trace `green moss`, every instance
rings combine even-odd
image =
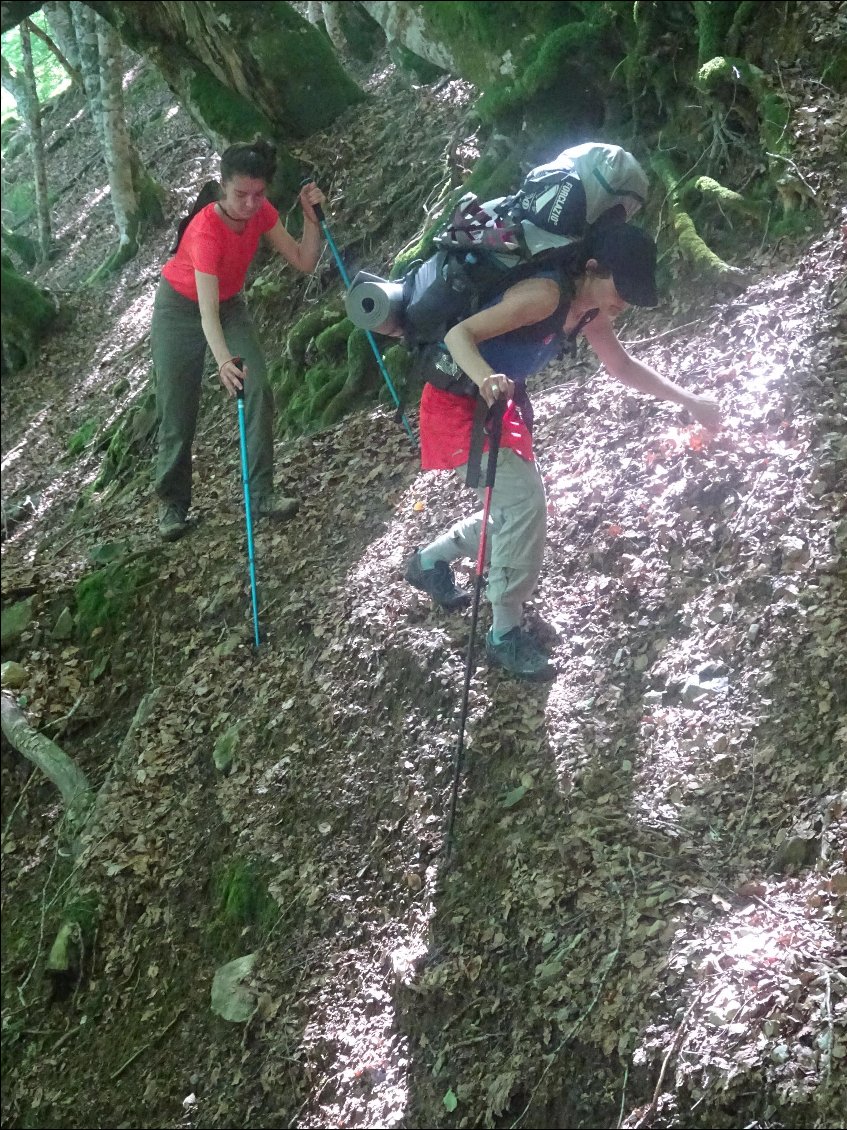
[[[760,136],[764,147],[767,153],[782,155],[787,155],[790,151],[788,140],[788,125],[790,117],[790,108],[784,97],[774,92],[769,92],[762,95],[759,102],[760,124]]]
[[[397,40],[388,45],[388,54],[400,71],[411,73],[420,83],[427,84],[434,82],[444,73],[443,69],[414,53]]]
[[[316,425],[320,422],[324,410],[329,403],[343,388],[346,378],[346,371],[337,371],[316,391],[309,404],[309,417]]]
[[[188,88],[189,99],[196,111],[210,129],[231,143],[253,138],[257,133],[267,137],[274,133],[270,121],[254,104],[219,81],[208,69],[198,62],[192,74]]]
[[[512,66],[518,74],[539,45],[552,31],[580,16],[579,5],[556,2],[523,3],[518,0],[460,0],[451,3],[418,2],[416,6],[425,24],[432,29],[434,40],[446,43],[457,62],[460,72],[480,87],[486,87],[492,79],[499,78],[502,68]],[[601,9],[603,5],[593,4],[592,9]]]
[[[597,97],[587,64],[596,65],[598,57],[602,57],[606,35],[608,19],[595,18],[561,26],[546,36],[532,61],[522,68],[514,80],[491,85],[476,106],[483,121],[496,121],[511,113],[534,108],[536,118],[544,107],[558,125],[561,134],[582,120],[590,109],[596,108]]]
[[[738,3],[734,0],[694,0],[693,5],[698,31],[698,55],[700,66],[720,54],[723,49]]]
[[[736,57],[719,55],[702,64],[697,72],[696,83],[703,91],[712,92],[723,83],[734,85],[741,84],[755,94],[760,90],[765,74],[757,67],[743,59]]]
[[[98,635],[116,635],[128,622],[130,612],[135,604],[137,589],[150,578],[150,565],[140,560],[127,566],[117,562],[84,577],[76,586],[76,628],[79,639],[84,642],[91,638],[92,634],[99,629]]]
[[[96,433],[99,426],[99,419],[93,418],[84,422],[71,438],[68,444],[68,451],[70,455],[75,457],[81,454]]]
[[[325,34],[310,24],[290,4],[276,3],[270,4],[254,0],[219,0],[214,5],[217,16],[234,28],[245,27],[249,21],[252,55],[259,73],[247,75],[256,85],[256,102],[272,115],[278,132],[290,138],[304,138],[327,127],[342,110],[366,97],[341,66]]]
[[[743,0],[735,5],[735,10],[729,30],[726,36],[726,49],[731,54],[737,54],[741,44],[742,32],[753,16],[758,14],[764,8],[760,0]]]
[[[311,399],[329,380],[333,380],[341,370],[336,366],[334,367],[326,363],[321,363],[309,369],[305,375],[304,382]]]
[[[712,178],[705,176],[701,176],[690,182],[685,186],[684,195],[690,195],[696,191],[719,205],[722,209],[758,218],[762,217],[763,210],[761,202],[753,200],[723,185]]]
[[[319,356],[332,359],[341,358],[346,354],[348,340],[354,327],[349,318],[345,318],[324,330],[315,338],[315,347]]]
[[[29,364],[36,356],[42,340],[56,319],[58,312],[57,306],[46,292],[41,290],[17,272],[6,253],[0,256],[0,312],[2,316],[2,335],[7,361],[13,369],[22,368]]]
[[[215,907],[215,914],[208,927],[211,942],[216,950],[224,954],[234,951],[243,952],[246,934],[250,945],[258,945],[266,938],[279,917],[279,908],[268,892],[266,881],[256,864],[239,859],[215,867],[212,876],[212,891]]]
[[[34,241],[22,233],[9,231],[4,225],[2,231],[2,240],[3,246],[13,252],[22,262],[25,268],[32,268],[40,258],[40,249]]]
[[[348,344],[347,377],[342,387],[327,405],[322,414],[320,422],[322,426],[330,426],[335,423],[350,411],[362,406],[371,394],[376,390],[379,378],[379,370],[365,332],[357,329],[349,337]]]
[[[290,330],[286,343],[289,356],[294,367],[301,369],[305,367],[307,351],[312,340],[325,328],[338,322],[342,316],[336,308],[321,305],[312,309],[301,318]]]
[[[343,3],[338,6],[339,22],[351,54],[360,61],[368,63],[385,44],[385,36],[381,27],[365,10],[360,4]]]

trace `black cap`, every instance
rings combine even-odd
[[[620,223],[597,229],[590,237],[588,243],[590,257],[597,259],[600,266],[610,270],[618,294],[629,304],[644,307],[654,307],[659,303],[655,280],[657,252],[655,241],[644,231],[627,223]]]

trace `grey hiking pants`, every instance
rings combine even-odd
[[[510,449],[501,449],[498,456],[495,482],[492,492],[486,555],[489,570],[486,594],[492,606],[495,629],[503,633],[520,624],[523,604],[535,590],[542,563],[546,536],[547,507],[543,483],[536,464],[522,458]],[[432,559],[450,561],[461,557],[477,558],[483,516],[481,512],[458,522],[446,533],[426,547]],[[454,470],[464,484],[467,469],[465,465]],[[481,463],[483,482],[487,464],[487,455],[483,455]],[[485,487],[476,491],[484,502]]]
[[[151,347],[156,376],[157,415],[159,424],[155,489],[162,503],[175,506],[185,515],[191,503],[192,473],[191,451],[196,428],[207,347],[198,303],[179,294],[165,279],[161,279],[156,293],[151,330]],[[251,500],[257,503],[271,495],[273,488],[273,394],[267,381],[265,360],[251,319],[241,294],[220,303],[220,319],[226,342],[233,355],[242,357],[248,370],[245,382],[245,423]],[[233,451],[238,451],[238,424],[233,407]]]

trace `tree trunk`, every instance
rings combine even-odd
[[[291,5],[280,1],[252,4],[211,0],[202,4],[185,0],[149,0],[144,4],[123,0],[94,0],[92,7],[114,25],[125,42],[136,51],[152,59],[182,104],[217,149],[260,133],[283,143],[299,140],[327,127],[344,109],[365,96],[341,66],[323,32],[303,18]]]
[[[77,0],[72,0],[69,5],[79,52],[80,64],[89,112],[100,143],[101,150],[105,153],[105,138],[102,117],[99,54],[95,21],[95,15],[88,5]]]
[[[33,64],[31,39],[27,20],[20,27],[24,75],[24,85],[27,91],[27,107],[26,111],[27,123],[30,131],[32,160],[34,173],[37,217],[41,258],[45,262],[49,256],[51,241],[51,226],[41,114]]]
[[[81,83],[80,57],[69,0],[48,0],[43,7],[44,14],[53,39],[69,62],[70,66],[79,73]]]
[[[10,696],[4,693],[2,697],[2,732],[13,747],[26,758],[38,767],[58,789],[62,797],[72,837],[76,837],[88,818],[94,799],[90,786],[86,777],[69,756],[49,739],[32,728],[26,718]]]
[[[348,53],[348,46],[342,25],[341,3],[337,0],[323,0],[320,6],[322,10],[322,15],[328,36],[336,52],[343,56]]]
[[[96,18],[100,79],[100,99],[104,144],[104,155],[109,179],[111,199],[119,236],[118,248],[93,276],[91,281],[119,268],[137,253],[140,221],[138,200],[133,182],[133,153],[125,119],[122,86],[123,70],[121,60],[121,43],[114,29],[103,20]]]
[[[34,23],[28,19],[23,22],[22,27],[26,27],[30,33],[40,39],[57,59],[68,74],[74,84],[82,88],[82,75],[78,68],[74,66],[52,38]]]

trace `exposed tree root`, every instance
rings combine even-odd
[[[94,796],[86,776],[61,748],[32,727],[11,696],[4,693],[2,697],[2,732],[13,747],[23,756],[38,767],[59,790],[66,810],[66,817],[72,837],[76,837],[87,822],[94,800]]]
[[[681,183],[669,159],[664,154],[653,157],[652,166],[666,187],[671,218],[678,244],[683,255],[695,268],[721,281],[730,282],[742,288],[746,285],[746,277],[743,271],[728,264],[710,249],[697,232],[694,222],[679,202]]]

